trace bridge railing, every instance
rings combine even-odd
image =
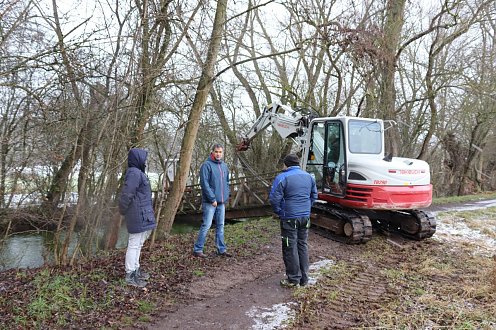
[[[230,198],[226,210],[238,210],[249,209],[259,207],[267,207],[269,203],[268,197],[270,192],[272,181],[277,173],[266,173],[261,175],[240,177],[234,177],[230,179]],[[194,214],[201,213],[202,199],[200,183],[186,187],[181,204],[178,210],[178,215],[183,214]]]

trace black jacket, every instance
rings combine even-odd
[[[119,210],[121,214],[125,216],[128,233],[139,233],[154,229],[156,226],[156,222],[153,209],[150,183],[147,177],[144,173],[147,155],[147,151],[142,149],[132,148],[128,154],[128,168],[126,172],[124,183],[119,202]]]

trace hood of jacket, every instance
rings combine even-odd
[[[139,169],[143,172],[145,172],[146,163],[147,155],[147,151],[143,149],[135,148],[133,148],[129,150],[128,157],[128,167],[135,167]]]

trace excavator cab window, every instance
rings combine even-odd
[[[345,149],[344,147],[344,137],[342,123],[339,121],[329,121],[326,125],[325,149],[323,173],[324,179],[323,192],[339,196],[345,195],[346,177]]]
[[[343,128],[342,123],[338,120],[324,122],[313,122],[311,129],[310,142],[306,166],[306,171],[315,176],[318,189],[321,192],[343,197],[345,192],[346,178],[345,153]]]
[[[349,146],[350,152],[357,154],[380,154],[382,151],[382,139],[383,133],[382,128],[380,123],[376,121],[350,120],[348,124],[349,128]]]

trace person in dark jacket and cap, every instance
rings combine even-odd
[[[311,208],[318,196],[315,179],[308,173],[299,168],[299,158],[293,154],[289,154],[284,159],[285,168],[274,180],[269,197],[274,213],[279,217],[281,230],[283,259],[285,266],[287,278],[281,280],[280,284],[284,287],[295,287],[300,285],[305,286],[308,282],[308,277],[309,263],[307,239],[310,225],[310,216]]]
[[[149,275],[140,269],[140,255],[142,247],[145,241],[150,235],[151,231],[156,227],[156,222],[152,202],[151,187],[148,179],[144,172],[146,167],[147,151],[143,149],[131,148],[128,154],[128,165],[119,202],[119,210],[121,214],[125,216],[127,228],[129,234],[128,243],[125,260],[126,283],[133,286],[142,287],[146,286]]]

